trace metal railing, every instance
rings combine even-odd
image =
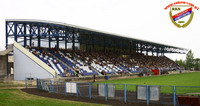
[[[144,102],[148,105],[152,103],[155,104],[170,104],[175,106],[179,104],[178,103],[177,97],[180,96],[191,95],[191,94],[196,92],[200,92],[200,86],[178,86],[158,85],[146,85],[126,84],[120,84],[100,83],[85,83],[75,82],[55,81],[51,80],[37,79],[37,88],[43,90],[50,92],[52,92],[65,95],[71,95],[79,97],[84,97],[98,99],[103,99],[106,101],[112,100],[116,100],[124,102]]]

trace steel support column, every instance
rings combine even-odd
[[[5,24],[6,28],[6,40],[5,45],[7,49],[8,47],[8,22],[6,20]]]
[[[50,30],[47,31],[49,41],[48,42],[49,48],[51,48],[51,38],[52,36],[50,34]]]
[[[130,52],[131,54],[132,52],[132,46],[133,44],[132,43],[134,42],[130,41],[130,46],[129,44],[130,48],[129,46]]]
[[[51,38],[50,33],[48,37],[49,37],[49,43],[48,41],[49,45],[49,48],[51,48]]]
[[[156,56],[159,56],[159,47],[157,45],[156,50]]]
[[[41,47],[41,39],[39,35],[38,38],[38,47]]]
[[[105,42],[106,44],[105,38],[103,35],[103,51],[106,52],[106,45]]]
[[[14,22],[14,39],[17,43],[18,40],[17,39],[17,24],[18,23]]]
[[[27,44],[26,33],[27,35],[26,30],[26,24],[23,24],[24,28],[24,36],[23,34],[24,38],[24,46],[25,48]]]
[[[75,33],[73,31],[72,38],[72,50],[75,50]]]
[[[56,40],[56,48],[59,48],[59,37],[57,35]]]
[[[96,51],[93,49],[95,49],[95,45],[94,42],[95,44],[94,36],[92,36],[92,51]]]
[[[113,44],[114,42],[113,46],[113,50],[115,53],[116,49],[116,41],[117,40],[113,39]]]
[[[164,56],[164,48],[162,48],[161,51],[161,56]]]
[[[148,51],[146,51],[146,55],[148,55]]]
[[[138,43],[136,43],[136,53],[138,53]]]
[[[140,44],[140,53],[142,53],[143,49],[143,47],[141,46],[144,46]]]
[[[40,31],[40,27],[39,26],[37,27],[38,31],[38,37],[37,35],[38,39],[38,47],[41,47],[41,40]]]
[[[30,44],[28,45],[33,46],[31,45],[32,43],[32,26],[30,24],[29,34],[30,32],[30,38],[29,36],[30,42],[29,41]]]
[[[65,31],[65,49],[67,49],[67,41],[68,43],[67,38],[68,34],[66,30]]]

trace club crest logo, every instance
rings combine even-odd
[[[185,27],[189,25],[191,23],[194,13],[192,10],[192,6],[188,5],[173,5],[175,6],[171,6],[169,14],[171,20],[174,25],[178,27]]]
[[[169,15],[170,18],[173,24],[178,27],[181,28],[187,27],[191,22],[193,18],[194,14],[193,8],[198,10],[199,9],[198,7],[193,5],[192,3],[184,2],[176,2],[174,3],[173,3],[169,5],[166,7],[165,8],[165,9],[170,8]]]

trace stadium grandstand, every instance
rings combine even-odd
[[[100,76],[109,75],[130,74],[147,75],[151,72],[156,75],[159,74],[163,74],[173,70],[179,70],[183,68],[170,59],[163,54],[168,53],[175,53],[184,54],[187,50],[183,48],[168,45],[144,40],[127,37],[123,35],[114,34],[78,26],[63,23],[46,21],[40,20],[30,20],[10,19],[6,21],[6,46],[14,42],[13,48],[14,60],[14,80],[23,80],[28,77],[37,78],[46,78],[69,77],[75,77],[94,76],[92,75]]]

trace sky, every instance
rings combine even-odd
[[[52,21],[61,22],[80,26],[99,30],[123,35],[133,38],[136,38],[160,43],[185,48],[193,51],[195,58],[200,58],[200,10],[193,9],[194,15],[191,23],[187,27],[183,28],[179,28],[174,25],[171,21],[169,15],[170,9],[165,10],[164,8],[168,5],[177,1],[175,0],[114,0],[0,0],[0,50],[2,50],[5,45],[5,19],[34,19]],[[169,54],[168,57],[174,60],[177,59],[185,59],[186,55],[184,54]],[[189,2],[199,7],[200,7],[200,1],[196,0],[186,0],[184,1]]]

